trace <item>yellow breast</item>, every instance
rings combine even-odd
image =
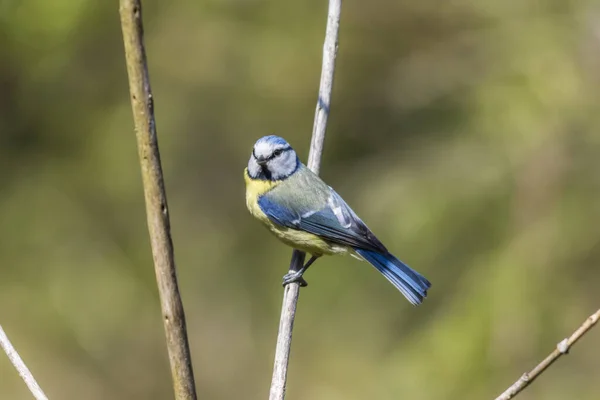
[[[268,192],[282,182],[280,181],[272,181],[253,179],[249,177],[247,167],[244,171],[244,177],[246,185],[246,204],[248,209],[253,216],[262,222],[266,224],[270,221],[266,215],[260,208],[258,204],[258,198],[262,195]]]
[[[348,252],[346,248],[328,242],[313,234],[303,231],[289,228],[274,224],[260,208],[258,201],[259,197],[265,194],[279,185],[283,181],[272,181],[256,180],[249,177],[247,167],[244,171],[244,175],[246,186],[246,205],[251,214],[260,221],[277,237],[286,244],[294,248],[316,255],[329,254],[340,254]]]

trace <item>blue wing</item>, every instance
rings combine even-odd
[[[321,181],[313,178],[308,184],[302,180],[297,180],[286,189],[280,187],[258,198],[258,204],[262,211],[275,223],[290,228],[306,231],[316,235],[330,242],[351,247],[363,258],[370,263],[384,275],[395,287],[399,289],[412,304],[420,304],[427,295],[427,291],[431,285],[427,279],[392,255],[353,211],[336,192]]]
[[[274,222],[282,226],[309,232],[331,242],[351,247],[383,252],[388,252],[385,247],[333,189],[329,188],[327,202],[312,202],[313,208],[310,201],[301,200],[295,203],[277,201],[279,200],[267,194],[259,198],[258,204],[262,211]],[[320,208],[315,206],[320,204]]]

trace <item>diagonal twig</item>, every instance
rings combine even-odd
[[[179,292],[166,196],[153,109],[153,101],[143,40],[141,0],[120,0],[120,13],[134,122],[145,197],[147,220],[161,305],[168,352],[176,400],[196,400],[196,394],[183,305]]]
[[[15,349],[0,325],[0,345],[7,355],[9,359],[25,383],[36,400],[48,400],[48,399],[30,371],[27,367],[24,362]]]
[[[524,374],[512,385],[504,392],[495,399],[497,400],[508,400],[513,398],[530,384],[542,373],[559,358],[563,355],[568,353],[569,349],[573,345],[599,321],[600,317],[600,309],[599,309],[587,319],[570,337],[565,339],[558,343],[556,349],[534,368],[531,371]]]
[[[341,0],[330,0],[329,4],[326,31],[323,54],[322,68],[318,99],[316,108],[309,156],[307,166],[318,175],[320,167],[320,163],[324,142],[327,123],[329,114],[335,67],[335,62],[338,46],[338,37],[341,9]],[[275,356],[274,366],[270,392],[270,400],[283,400],[285,395],[287,376],[287,370],[289,362],[292,334],[300,287],[298,283],[293,283],[285,286]],[[295,250],[293,251],[290,267],[290,271],[296,271],[302,267],[305,257],[305,253]]]

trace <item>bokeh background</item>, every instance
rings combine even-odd
[[[321,173],[395,253],[434,282],[427,302],[415,309],[370,266],[350,258],[325,258],[306,274],[310,285],[301,292],[289,373],[288,399],[492,399],[575,329],[600,303],[600,8],[595,0],[484,0],[474,1],[346,0],[343,5],[336,82]],[[125,68],[117,2],[74,0],[0,1],[0,322],[51,399],[170,399],[172,391],[146,225]],[[181,288],[185,306],[198,390],[201,399],[263,399],[267,398],[282,296],[281,279],[291,254],[246,212],[242,174],[255,139],[265,134],[280,133],[306,160],[317,94],[327,6],[326,1],[227,0],[159,2],[144,1],[147,47]],[[600,331],[593,331],[519,397],[523,399],[599,399]],[[4,355],[0,354],[0,399],[30,399],[30,395]]]

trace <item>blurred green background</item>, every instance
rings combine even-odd
[[[594,0],[488,0],[472,1],[346,0],[343,4],[339,52],[332,109],[321,172],[391,250],[434,282],[427,302],[415,309],[372,267],[348,257],[323,259],[307,273],[309,287],[302,290],[294,334],[287,399],[492,399],[541,359],[600,305],[600,271],[600,8]],[[117,2],[74,0],[0,0],[0,322],[51,399],[170,399],[172,390],[148,237],[127,84]],[[285,137],[306,160],[316,102],[327,8],[326,1],[229,0],[144,2],[146,40],[179,275],[200,399],[267,399],[282,296],[281,280],[292,254],[247,214],[242,173],[256,138],[273,132]],[[521,395],[521,399],[599,399],[600,330],[595,330]],[[30,399],[30,395],[4,355],[0,355],[0,399]]]

